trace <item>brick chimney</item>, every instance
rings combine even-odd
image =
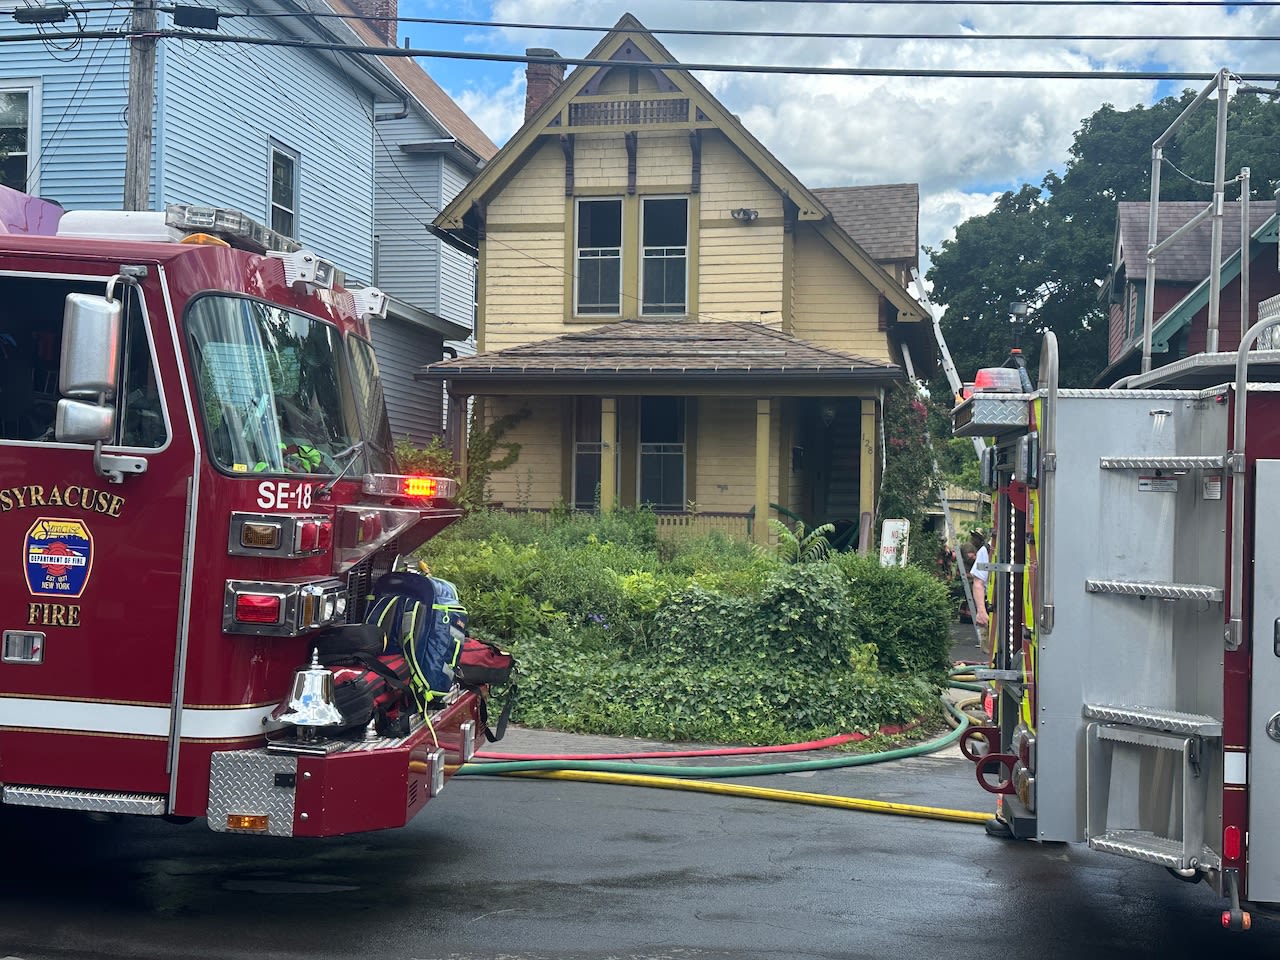
[[[398,0],[350,0],[350,6],[357,14],[366,19],[366,23],[381,39],[388,46],[398,46]]]
[[[539,110],[564,79],[565,66],[563,62],[553,63],[531,62],[526,65],[526,99],[524,117],[526,122]],[[546,48],[528,48],[525,52],[527,57],[559,58],[559,54],[554,50]]]

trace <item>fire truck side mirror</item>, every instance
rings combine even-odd
[[[65,397],[81,400],[110,401],[116,388],[122,327],[122,309],[120,300],[72,292],[65,299],[59,378],[60,393]]]
[[[55,434],[56,439],[60,442],[79,443],[94,443],[111,439],[114,430],[115,410],[113,406],[103,406],[83,401],[68,399],[60,399],[57,404]]]

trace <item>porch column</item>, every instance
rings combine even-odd
[[[614,510],[617,505],[617,470],[616,449],[617,427],[617,400],[612,397],[603,397],[601,401],[601,454],[600,477],[600,511],[604,513]]]
[[[877,450],[877,403],[875,397],[865,397],[860,400],[860,456],[859,479],[859,520],[861,524],[861,515],[871,514],[873,524],[875,519]],[[871,535],[874,543],[875,534],[874,529]]]
[[[769,515],[769,506],[770,416],[771,402],[767,399],[757,399],[756,406],[755,483],[755,516],[753,528],[753,538],[756,543],[766,546],[769,542],[770,534],[768,521]]]
[[[445,437],[461,476],[465,474],[468,426],[466,414],[469,398],[466,394],[458,393],[449,388],[447,392],[448,408],[446,416]]]

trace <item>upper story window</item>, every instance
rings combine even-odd
[[[288,237],[297,239],[298,191],[298,154],[272,143],[270,151],[270,224],[272,229]]]
[[[35,122],[38,104],[35,85],[20,85],[2,84],[0,88],[0,184],[22,192],[33,192],[35,188],[35,177],[30,164],[30,149],[37,141]]]
[[[578,199],[577,204],[577,217],[575,241],[575,312],[579,315],[619,315],[621,311],[622,200],[618,198],[602,199]]]
[[[683,314],[687,313],[687,275],[689,230],[687,198],[642,198],[642,246],[641,293],[642,313],[646,315],[662,315]]]

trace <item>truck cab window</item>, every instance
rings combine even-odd
[[[132,289],[125,288],[125,315],[122,374],[122,381],[118,391],[120,415],[119,419],[120,443],[124,446],[155,448],[163,446],[167,438],[167,431],[154,363],[138,298]]]
[[[210,294],[193,301],[188,311],[187,324],[201,410],[212,456],[220,468],[235,473],[337,474],[346,464],[345,458],[362,435],[339,330],[329,323],[249,298]]]
[[[33,442],[53,442],[59,388],[58,384],[65,299],[70,292],[103,295],[105,280],[72,281],[0,275],[0,329],[0,439]],[[155,366],[140,300],[135,291],[124,288],[125,319],[120,383],[116,386],[117,433],[111,445],[151,448],[163,446],[168,437]]]

